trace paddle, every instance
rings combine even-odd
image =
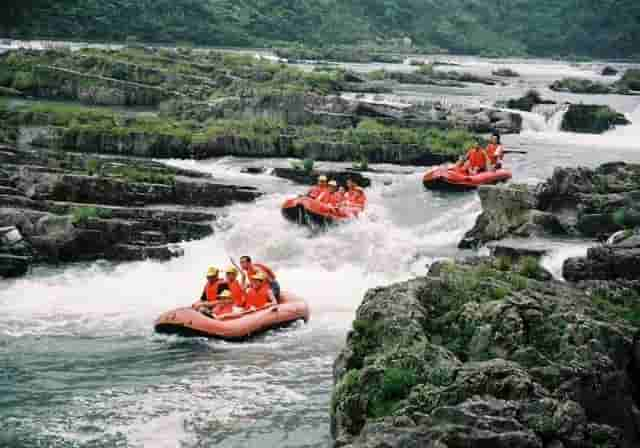
[[[510,150],[506,150],[502,152],[505,154],[528,154],[528,151]]]

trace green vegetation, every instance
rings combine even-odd
[[[380,386],[372,398],[372,402],[369,405],[369,415],[375,418],[383,417],[391,414],[398,406],[398,402],[407,396],[411,390],[418,382],[418,375],[415,370],[409,368],[389,367],[384,370],[382,377]]]
[[[528,256],[521,259],[518,264],[518,271],[522,276],[533,279],[539,279],[542,274],[542,269],[540,265],[539,261],[536,257]]]
[[[139,46],[139,42],[192,42],[196,44],[250,46],[275,45],[292,47],[299,55],[305,50],[310,58],[334,54],[360,56],[364,42],[372,47],[371,53],[382,56],[379,47],[406,48],[410,46],[427,51],[445,50],[456,53],[473,53],[493,56],[530,54],[539,55],[573,55],[618,58],[638,55],[640,5],[634,0],[553,0],[542,2],[531,0],[484,0],[470,4],[464,0],[452,0],[445,3],[434,0],[368,0],[328,1],[301,0],[294,2],[271,0],[55,0],[49,3],[43,0],[8,1],[0,20],[0,34],[27,37],[50,37],[125,41],[131,45]],[[356,50],[345,50],[345,46],[355,46]]]
[[[607,106],[595,105],[581,105],[571,105],[563,118],[561,126],[563,130],[572,132],[589,133],[593,133],[597,134],[602,133],[612,128],[617,125],[625,125],[630,123],[623,114],[619,113]]]
[[[127,182],[140,183],[147,183],[167,185],[175,185],[175,175],[166,173],[126,166],[118,166],[120,167],[115,167],[105,170],[104,174],[121,179]]]
[[[72,222],[76,225],[84,223],[90,219],[110,219],[112,215],[110,210],[106,209],[88,206],[82,207],[74,207],[72,210]]]
[[[310,158],[305,158],[302,162],[298,161],[292,161],[291,163],[291,167],[296,170],[302,171],[307,174],[311,174],[313,171],[314,166],[315,162],[314,160]]]
[[[456,157],[462,154],[473,142],[476,137],[467,131],[461,130],[444,131],[433,128],[422,128],[414,129],[382,124],[375,120],[367,119],[360,122],[356,128],[343,130],[339,138],[342,142],[362,145],[363,152],[362,156],[366,157],[368,151],[375,151],[376,145],[387,144],[413,145],[424,148],[428,148],[434,153]]]
[[[640,326],[640,296],[638,292],[630,288],[611,289],[609,288],[599,288],[594,291],[592,295],[592,303],[605,315],[607,319],[621,319],[634,326]]]

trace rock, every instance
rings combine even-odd
[[[539,235],[579,235],[605,239],[615,232],[640,225],[640,165],[617,162],[605,164],[594,170],[583,168],[557,168],[551,178],[534,188],[514,185],[498,186],[484,186],[478,189],[483,209],[473,229],[465,235],[460,247],[474,247],[492,240],[498,240],[509,236],[524,237]]]
[[[473,229],[466,233],[464,238],[459,246],[463,248],[472,248],[491,241],[501,239],[509,235],[525,237],[556,232],[559,226],[551,215],[536,213],[537,198],[534,190],[529,187],[521,185],[514,185],[510,186],[483,186],[478,189],[483,211],[477,220]]]
[[[10,254],[0,253],[0,277],[10,278],[25,275],[28,271],[31,264],[32,257],[11,255]]]
[[[637,424],[637,394],[640,378],[636,373],[640,354],[640,334],[627,305],[613,308],[605,316],[606,300],[597,303],[583,291],[558,282],[541,282],[525,278],[514,272],[496,270],[491,258],[475,261],[472,265],[448,263],[440,267],[438,274],[368,291],[359,308],[345,347],[336,360],[334,367],[335,386],[332,401],[332,433],[337,446],[398,448],[403,447],[596,447],[600,440],[621,448],[637,446],[640,441],[640,428]]]
[[[640,90],[640,83],[637,82],[640,77],[640,70],[635,70],[629,69],[621,79],[611,84],[606,84],[585,79],[579,78],[566,78],[556,81],[550,85],[550,89],[555,91],[576,93],[577,94],[621,94],[625,95],[634,94],[636,90]]]
[[[18,229],[12,225],[8,227],[0,227],[0,277],[17,277],[27,273],[32,261],[32,247],[24,240],[22,235]]]
[[[630,124],[629,120],[622,114],[615,111],[608,106],[576,104],[571,104],[563,118],[561,126],[562,130],[571,132],[600,134],[616,126]]]
[[[249,174],[253,174],[255,175],[259,174],[263,174],[266,170],[266,168],[261,166],[253,166],[249,167],[246,167],[241,170],[242,173]]]
[[[331,179],[336,180],[341,186],[345,186],[347,179],[353,179],[359,186],[367,188],[371,185],[371,180],[360,173],[352,170],[342,171],[312,170],[310,173],[303,170],[290,168],[275,168],[272,173],[278,177],[290,180],[296,183],[306,185],[315,185],[319,176],[324,175]]]
[[[601,72],[601,75],[604,76],[614,76],[618,74],[618,70],[610,66],[605,66]]]
[[[620,80],[616,83],[622,90],[626,89],[630,91],[636,92],[640,91],[640,69],[628,69]]]
[[[529,90],[523,97],[516,99],[510,99],[504,104],[507,108],[514,109],[531,112],[536,105],[556,104],[556,102],[551,100],[543,100],[540,93],[534,90]]]
[[[157,245],[151,246],[122,244],[118,244],[110,248],[106,254],[108,259],[116,261],[142,261],[148,259],[152,259],[162,261],[167,261],[173,258],[179,257],[183,255],[183,251],[166,245]]]
[[[586,280],[616,280],[621,279],[634,280],[640,278],[640,236],[636,236],[614,245],[606,245],[589,249],[586,257],[569,258],[563,265],[563,275],[567,280],[575,282]]]
[[[513,70],[509,68],[502,68],[492,71],[492,75],[500,77],[509,77],[511,78],[516,77],[520,77],[520,74]]]

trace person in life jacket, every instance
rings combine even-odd
[[[204,287],[203,291],[201,295],[201,301],[205,302],[207,301],[211,302],[215,302],[220,291],[223,283],[219,277],[219,272],[218,268],[214,267],[210,267],[206,273],[206,277],[207,281]]]
[[[490,165],[490,169],[493,171],[502,168],[502,164],[504,156],[504,150],[501,144],[501,138],[498,133],[494,133],[491,138],[489,143],[486,148],[486,153],[488,157]]]
[[[248,309],[259,309],[270,304],[276,305],[278,303],[268,282],[267,275],[263,272],[258,272],[251,276],[251,284],[247,291],[245,306]]]
[[[265,273],[267,283],[269,284],[276,299],[279,299],[280,295],[280,287],[275,274],[269,267],[263,264],[253,262],[250,256],[245,255],[240,258],[240,265],[246,276],[246,278],[250,280],[253,276],[259,272]]]
[[[329,185],[329,189],[328,194],[324,200],[324,202],[334,207],[336,207],[342,202],[344,197],[343,193],[338,190],[338,185],[335,180],[331,180],[328,185]]]
[[[318,199],[324,192],[328,191],[328,184],[327,186],[328,181],[327,177],[323,175],[318,177],[318,181],[317,185],[312,188],[307,194],[307,196],[313,199]]]
[[[344,195],[343,200],[347,205],[351,204],[352,205],[363,206],[366,201],[366,196],[362,188],[356,184],[356,183],[353,179],[349,178],[346,183],[347,189],[346,193]]]
[[[466,155],[466,162],[464,166],[464,169],[468,175],[475,175],[482,172],[487,170],[489,162],[488,156],[487,155],[483,148],[481,148],[476,142],[469,150]]]
[[[223,289],[227,289],[223,282],[219,278],[219,270],[215,267],[209,267],[206,274],[206,278],[207,280],[202,292],[199,303],[194,304],[194,309],[200,309],[216,302],[219,294]]]
[[[215,302],[207,302],[207,304],[200,310],[211,317],[219,316],[232,313],[234,310],[234,303],[231,291],[229,289],[225,289],[219,293]]]
[[[245,291],[241,283],[238,279],[238,269],[232,266],[225,269],[225,277],[226,283],[235,307],[243,307],[245,300]]]

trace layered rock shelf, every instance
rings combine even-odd
[[[148,258],[165,260],[181,255],[182,251],[175,243],[207,237],[213,233],[212,223],[217,217],[210,208],[254,200],[260,194],[256,189],[217,182],[202,174],[173,168],[154,162],[123,158],[114,158],[46,150],[21,150],[5,145],[0,153],[0,273],[4,277],[25,274],[32,263],[53,263],[95,260],[101,258],[114,261],[144,260]]]

